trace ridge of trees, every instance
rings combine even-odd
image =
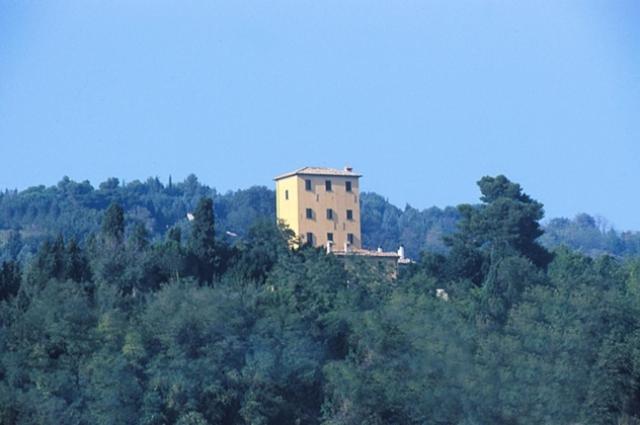
[[[168,229],[161,238],[152,239],[144,226],[127,218],[127,209],[117,202],[110,205],[99,229],[89,234],[82,243],[63,235],[44,241],[29,262],[4,261],[0,265],[0,423],[23,425],[42,424],[229,424],[324,424],[538,424],[543,423],[640,424],[640,258],[590,257],[564,247],[550,251],[538,244],[543,206],[503,176],[480,179],[481,204],[459,206],[460,226],[446,240],[446,251],[426,253],[395,280],[368,267],[344,267],[339,258],[309,247],[293,250],[288,247],[292,233],[269,220],[257,221],[241,240],[231,242],[217,236],[219,223],[211,198],[201,196],[193,210],[193,221]]]
[[[19,192],[6,190],[0,193],[0,259],[28,259],[45,239],[60,235],[83,242],[88,235],[98,231],[107,208],[115,202],[124,209],[128,232],[145,230],[153,241],[162,238],[168,229],[176,227],[187,233],[186,213],[194,211],[201,196],[213,198],[219,238],[230,240],[245,238],[252,224],[259,219],[275,219],[275,196],[271,189],[259,186],[222,194],[199,182],[193,174],[182,182],[164,184],[157,178],[150,178],[143,182],[136,180],[126,184],[112,177],[95,188],[88,181],[76,182],[66,177],[53,187],[37,186]],[[444,253],[448,248],[444,240],[454,232],[461,216],[457,208],[450,207],[419,210],[408,205],[403,209],[394,206],[383,197],[374,193],[361,193],[361,200],[363,241],[366,246],[372,249],[379,247],[392,252],[402,244],[410,257],[418,258],[421,252]],[[640,253],[640,232],[616,232],[600,219],[596,219],[586,214],[580,214],[572,220],[562,218],[552,219],[544,226],[545,234],[540,237],[540,243],[549,249],[564,245],[592,256],[607,254],[618,256],[632,256]]]

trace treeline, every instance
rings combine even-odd
[[[168,228],[176,226],[187,229],[186,213],[193,211],[199,199],[204,196],[213,198],[219,237],[232,243],[245,237],[252,224],[258,219],[275,220],[275,196],[273,191],[265,187],[258,187],[221,194],[200,182],[193,174],[181,182],[164,184],[156,178],[125,183],[113,178],[102,183],[95,189],[88,181],[76,182],[64,177],[57,185],[51,187],[39,186],[22,191],[0,191],[0,260],[29,259],[45,239],[60,235],[83,242],[89,235],[98,231],[105,210],[114,201],[125,209],[127,224],[141,223],[145,226],[152,240],[161,240]],[[370,249],[382,248],[394,252],[402,244],[410,258],[418,258],[422,251],[441,253],[448,249],[442,238],[455,232],[459,216],[457,209],[452,207],[418,210],[408,205],[403,209],[394,206],[381,196],[374,193],[362,193],[361,198],[363,244]],[[554,219],[547,223],[541,243],[549,249],[565,246],[592,256],[607,254],[622,257],[640,255],[640,232],[618,232],[586,214],[582,214],[573,219]]]
[[[243,237],[254,222],[262,218],[275,217],[275,197],[273,192],[262,186],[219,195],[214,189],[200,183],[193,174],[181,182],[175,184],[170,180],[166,186],[156,178],[149,178],[144,183],[136,180],[126,184],[113,177],[95,188],[87,181],[78,183],[65,177],[57,185],[49,187],[39,186],[22,191],[6,191],[0,194],[0,259],[28,259],[43,241],[58,235],[83,241],[90,235],[98,231],[105,211],[111,204],[116,203],[126,211],[127,229],[133,229],[133,224],[141,224],[146,228],[152,239],[161,239],[169,228],[176,226],[184,229],[187,224],[186,214],[193,211],[201,197],[208,197],[214,200],[219,238]]]
[[[213,189],[200,183],[193,174],[182,182],[164,184],[157,178],[149,178],[145,182],[133,181],[126,184],[113,177],[95,188],[87,181],[79,183],[65,177],[53,187],[37,186],[20,192],[7,190],[0,194],[0,259],[28,259],[45,239],[61,235],[83,241],[88,235],[97,231],[106,208],[115,201],[125,209],[127,224],[140,223],[147,228],[152,239],[161,238],[169,228],[175,226],[186,227],[186,213],[192,212],[201,196],[213,198],[219,237],[229,241],[246,236],[251,225],[258,219],[275,220],[275,193],[264,186],[220,194]],[[454,231],[458,216],[456,208],[418,210],[408,206],[402,211],[380,196],[372,193],[363,193],[361,197],[363,239],[366,246],[372,249],[379,247],[395,251],[402,243],[410,256],[416,257],[424,250],[439,252],[445,249],[441,237]]]
[[[541,238],[541,243],[550,247],[565,246],[594,257],[605,254],[621,257],[640,256],[640,232],[634,231],[619,232],[614,229],[604,220],[600,218],[595,218],[587,214],[579,214],[574,219],[556,218],[549,221],[545,227],[545,233]]]
[[[460,206],[457,230],[445,239],[445,251],[425,254],[394,281],[366,263],[345,268],[340,259],[311,248],[288,249],[289,232],[268,220],[251,227],[240,243],[231,244],[215,237],[217,226],[211,199],[204,196],[193,209],[194,219],[185,228],[171,227],[160,240],[150,240],[146,226],[129,221],[121,205],[111,204],[98,230],[80,244],[62,236],[42,244],[30,263],[3,262],[0,272],[0,421],[7,424],[413,424],[640,424],[640,259],[593,258],[564,248],[551,252],[540,245],[542,205],[522,192],[521,187],[500,176],[480,180],[481,204]]]

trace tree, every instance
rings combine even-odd
[[[544,233],[539,223],[544,214],[542,204],[534,200],[524,193],[519,185],[510,181],[503,175],[495,177],[483,177],[478,183],[482,194],[481,198],[482,204],[477,206],[465,204],[458,207],[461,217],[458,227],[458,231],[446,240],[451,249],[450,269],[453,276],[470,279],[479,285],[484,281],[491,264],[506,256],[517,255],[524,257],[540,268],[546,268],[553,256],[536,241]]]
[[[14,393],[13,407],[20,412],[16,424],[51,423],[92,423],[83,419],[87,398],[87,388],[85,378],[85,366],[88,359],[96,350],[97,342],[94,335],[97,311],[88,300],[83,290],[73,283],[52,281],[42,289],[30,288],[29,303],[16,311],[10,325],[3,324],[3,328],[11,330],[0,338],[0,368],[3,372],[0,384],[8,385]],[[0,411],[6,410],[2,400]]]
[[[11,229],[8,234],[7,241],[4,247],[5,252],[4,257],[6,260],[13,261],[17,260],[23,245],[21,234],[19,229]],[[2,258],[1,254],[0,258]]]
[[[21,271],[17,262],[3,262],[0,268],[0,301],[7,300],[16,295],[20,287],[21,275]]]
[[[106,239],[118,244],[122,243],[124,236],[124,212],[122,207],[116,203],[112,203],[106,211],[102,223],[102,233]]]
[[[42,287],[51,279],[56,279],[65,280],[65,275],[66,257],[64,240],[60,234],[53,240],[45,240],[40,247],[34,258],[28,265],[26,276],[27,281],[37,286]]]
[[[119,186],[120,184],[119,179],[113,177],[108,179],[104,182],[100,183],[99,188],[100,190],[105,191],[111,191],[116,190]]]
[[[212,281],[216,263],[215,234],[213,206],[212,198],[204,197],[200,199],[193,215],[194,217],[191,226],[191,233],[188,246],[191,266],[195,277],[201,281],[210,283]]]
[[[293,232],[287,228],[281,227],[272,221],[260,221],[250,228],[246,238],[242,242],[240,246],[240,252],[234,266],[235,271],[248,280],[254,282],[263,283],[266,279],[280,257],[288,255],[290,252],[289,242],[294,236]]]
[[[168,241],[172,241],[178,244],[182,243],[182,232],[180,228],[175,226],[171,228],[170,228],[168,232],[167,233],[167,239]]]
[[[146,249],[149,245],[149,233],[146,227],[143,223],[138,222],[134,226],[133,233],[131,234],[129,242],[132,248],[136,250],[142,250]]]
[[[71,239],[66,245],[65,268],[65,277],[76,282],[81,282],[90,281],[91,273],[88,260],[84,252],[75,239]]]

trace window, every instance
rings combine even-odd
[[[328,220],[333,220],[333,210],[330,208],[326,210],[326,216]]]
[[[353,210],[349,209],[346,212],[347,221],[348,220],[353,220]]]
[[[334,241],[333,233],[327,233],[327,241],[332,242]]]
[[[310,245],[312,245],[314,241],[314,238],[313,233],[309,232],[306,235],[306,243]]]
[[[313,210],[311,208],[307,208],[306,211],[306,218],[308,219],[312,219],[313,217]]]
[[[354,235],[352,233],[348,233],[347,235],[347,239],[349,244],[352,245],[354,244]]]
[[[312,186],[311,181],[310,179],[306,179],[305,182],[305,190],[310,191],[312,190]]]
[[[332,184],[331,180],[326,180],[325,183],[325,188],[328,192],[332,191]]]
[[[347,193],[348,192],[352,192],[352,182],[350,181],[346,181],[345,185]]]
[[[289,191],[287,190],[285,190],[285,200],[288,200],[289,198]]]

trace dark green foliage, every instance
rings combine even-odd
[[[149,233],[146,228],[144,224],[140,223],[136,223],[132,234],[130,240],[133,249],[142,250],[146,249],[149,244]]]
[[[640,233],[627,231],[621,233],[614,230],[602,219],[597,219],[586,214],[579,214],[572,220],[564,218],[558,218],[550,220],[545,227],[545,234],[540,238],[540,242],[546,246],[553,247],[565,246],[592,256],[607,254],[624,257],[640,255]]]
[[[108,240],[114,243],[118,244],[122,242],[124,235],[124,211],[120,205],[113,203],[108,208],[105,213],[102,224],[102,235]]]
[[[259,221],[250,229],[247,235],[238,248],[240,254],[237,259],[233,267],[235,272],[243,278],[251,281],[263,283],[279,259],[289,255],[289,242],[293,239],[294,235],[292,231],[286,228],[281,228],[273,221],[268,222],[264,221]]]
[[[46,240],[41,246],[30,265],[25,276],[28,281],[41,287],[45,285],[50,279],[65,280],[71,280],[79,283],[88,281],[91,277],[91,273],[88,260],[84,252],[74,239],[66,243],[61,235],[53,240]]]
[[[202,198],[199,202],[193,214],[194,218],[191,224],[191,232],[188,245],[189,267],[196,278],[201,281],[210,283],[212,281],[217,261],[215,237],[213,202],[211,198]]]
[[[11,298],[16,295],[20,287],[21,273],[18,263],[12,262],[3,262],[0,267],[0,302]]]
[[[67,239],[74,238],[82,244],[89,235],[98,231],[106,210],[113,202],[122,206],[130,231],[132,223],[142,223],[149,233],[149,240],[161,239],[171,227],[187,229],[186,214],[194,210],[201,197],[213,198],[218,238],[234,242],[245,237],[254,222],[261,220],[273,221],[275,214],[275,196],[273,191],[262,186],[221,194],[199,182],[193,174],[183,182],[164,185],[156,178],[150,178],[143,182],[135,180],[124,185],[116,179],[109,179],[96,189],[87,182],[75,182],[66,177],[53,187],[36,186],[20,192],[6,191],[0,194],[0,261],[13,260],[26,261],[44,240],[61,234]],[[380,247],[388,251],[395,251],[402,244],[410,258],[418,258],[422,251],[442,254],[449,251],[442,238],[455,232],[461,213],[454,207],[440,209],[435,207],[419,210],[407,205],[404,209],[397,208],[380,195],[365,192],[360,195],[361,206],[362,234],[364,246],[373,249]],[[582,213],[573,220],[552,219],[545,228],[546,234],[540,238],[540,243],[549,249],[565,245],[590,255],[608,254],[619,256],[630,256],[640,254],[640,232],[616,232],[601,221]]]
[[[524,257],[537,266],[543,268],[551,261],[552,255],[536,241],[543,233],[539,223],[543,216],[543,206],[523,193],[519,185],[511,182],[504,176],[484,177],[478,183],[482,194],[480,206],[462,205],[458,208],[461,215],[458,232],[445,240],[451,248],[451,262],[450,271],[452,277],[469,279],[480,285],[502,257],[515,255]]]
[[[151,240],[163,237],[167,230],[176,225],[186,230],[186,214],[193,211],[201,197],[213,197],[219,236],[223,237],[228,230],[243,237],[256,218],[269,218],[275,216],[275,197],[273,191],[260,187],[222,194],[200,183],[192,174],[184,182],[174,183],[166,187],[156,178],[150,178],[143,182],[135,180],[124,185],[116,179],[109,179],[96,189],[88,182],[75,182],[66,177],[53,187],[36,186],[22,191],[6,191],[0,194],[0,261],[13,259],[14,255],[20,255],[20,260],[28,259],[45,239],[62,234],[66,239],[75,238],[81,243],[85,242],[88,236],[100,231],[107,208],[115,203],[121,206],[125,214],[125,228],[133,223],[143,223],[149,232]],[[13,233],[20,236],[20,244],[7,244]],[[17,252],[11,246],[18,246]]]
[[[179,227],[172,227],[167,234],[167,239],[174,242],[178,244],[180,244],[182,240],[182,233]]]
[[[18,260],[21,251],[23,247],[23,243],[20,231],[15,229],[12,229],[7,232],[6,241],[4,245],[4,249],[0,253],[0,260],[7,261],[14,261]]]
[[[499,177],[480,180],[483,205],[460,207],[461,225],[451,239],[451,249],[425,254],[395,280],[362,259],[337,257],[312,248],[289,249],[290,231],[276,226],[273,221],[255,223],[238,238],[218,238],[212,200],[205,195],[193,212],[193,223],[181,222],[155,238],[138,210],[111,208],[103,229],[80,241],[66,234],[46,239],[28,262],[4,261],[0,267],[0,424],[7,424],[290,425],[477,424],[640,424],[640,259],[593,258],[564,247],[556,250],[552,259],[536,242],[540,232],[541,204],[525,195],[518,185]],[[137,190],[202,195],[202,188],[193,175],[183,183],[164,188],[156,179],[126,186]],[[96,192],[122,195],[122,184],[110,179]],[[65,179],[58,190],[77,195],[87,188]],[[418,219],[421,215],[408,208],[396,218]],[[388,228],[395,228],[392,211],[381,214]]]
[[[90,280],[91,273],[86,255],[75,239],[73,239],[67,243],[66,247],[65,266],[64,264],[65,272],[65,277],[76,282],[85,282]]]
[[[83,290],[76,284],[52,281],[43,288],[31,287],[23,288],[23,297],[28,299],[27,307],[12,311],[10,322],[2,327],[5,331],[0,344],[5,347],[2,358],[3,379],[0,383],[0,394],[11,399],[10,405],[5,398],[1,403],[0,418],[12,417],[13,423],[27,424],[48,423],[71,424],[80,422],[86,411],[88,397],[86,393],[90,379],[86,374],[84,365],[99,344],[94,332],[98,312],[92,308]]]
[[[412,258],[417,258],[422,251],[444,253],[447,249],[441,238],[454,232],[459,218],[459,213],[455,208],[449,207],[441,209],[435,207],[420,211],[407,205],[403,211],[391,204],[381,196],[373,193],[361,193],[361,212],[363,244],[372,249],[380,247],[387,251],[396,251],[400,245],[404,245],[407,255]]]

